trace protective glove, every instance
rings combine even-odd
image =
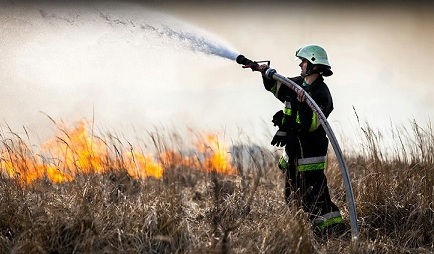
[[[260,72],[264,75],[266,70],[269,69],[269,66],[264,64],[260,64],[262,65],[257,65],[255,68],[255,70]]]
[[[286,131],[282,131],[279,129],[274,136],[271,142],[271,145],[281,147],[285,146],[287,143],[287,137],[288,133]]]
[[[284,116],[283,110],[279,110],[281,111],[276,112],[273,117],[272,122],[274,125],[275,126],[281,127],[280,126],[282,125],[282,121]]]

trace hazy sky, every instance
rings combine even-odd
[[[298,62],[293,55],[296,50],[306,44],[320,44],[327,50],[334,75],[326,79],[333,96],[335,109],[328,120],[344,147],[354,136],[358,128],[353,106],[362,121],[368,121],[372,126],[387,129],[393,124],[407,123],[414,118],[423,126],[432,117],[434,109],[433,82],[430,75],[434,60],[434,9],[429,6],[410,7],[370,6],[329,6],[272,4],[261,6],[244,4],[236,5],[136,3],[50,4],[20,4],[11,2],[0,3],[0,42],[1,125],[4,132],[6,123],[19,133],[24,125],[34,135],[42,138],[53,135],[54,126],[41,111],[58,121],[73,122],[83,118],[93,118],[101,129],[140,135],[150,127],[184,128],[188,126],[199,131],[224,133],[227,138],[236,138],[240,132],[243,138],[266,143],[274,131],[270,119],[282,106],[272,95],[263,89],[260,74],[243,69],[233,61],[192,51],[186,47],[186,43],[160,34],[155,29],[178,31],[190,31],[194,35],[199,35],[254,60],[271,60],[271,64],[281,75],[294,76],[299,74]]]

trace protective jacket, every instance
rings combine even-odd
[[[304,210],[310,213],[312,220],[320,227],[326,227],[333,224],[342,223],[342,218],[337,207],[331,200],[324,171],[326,164],[326,159],[328,144],[328,139],[318,117],[317,113],[313,112],[307,104],[298,102],[296,93],[286,86],[275,80],[263,77],[263,81],[265,89],[273,93],[275,97],[285,104],[283,120],[279,130],[288,133],[285,151],[279,161],[279,168],[286,172],[285,196],[288,203],[290,202],[291,195],[295,190],[302,198],[302,202]],[[333,101],[329,90],[321,75],[311,85],[303,85],[303,77],[289,78],[304,89],[316,103],[327,118],[333,109]]]
[[[288,121],[293,121],[288,131],[290,140],[287,144],[285,149],[288,155],[294,155],[299,159],[312,157],[325,156],[327,152],[328,140],[325,131],[320,123],[318,116],[306,103],[299,103],[296,98],[297,94],[292,90],[278,81],[268,79],[264,77],[264,85],[267,90],[273,93],[275,97],[285,104],[284,114],[288,117]],[[303,79],[301,76],[290,79],[305,89],[320,108],[327,118],[333,109],[333,101],[329,89],[320,75],[311,85],[303,86]]]

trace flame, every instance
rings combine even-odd
[[[207,146],[201,148],[206,150],[210,150],[210,155],[205,160],[205,168],[211,171],[216,171],[220,173],[227,174],[233,174],[236,172],[229,162],[230,161],[230,157],[226,149],[218,140],[217,135],[208,134],[206,137],[207,143],[206,141]],[[202,143],[198,146],[203,145]]]
[[[196,143],[195,148],[198,152],[193,155],[187,155],[171,150],[166,150],[157,155],[147,154],[133,147],[121,151],[117,149],[115,154],[110,149],[110,145],[104,140],[96,136],[83,119],[72,128],[68,128],[62,125],[57,126],[60,130],[57,136],[51,139],[41,146],[41,154],[34,154],[27,144],[20,139],[16,143],[10,140],[4,141],[1,149],[0,172],[11,178],[17,179],[22,185],[28,185],[37,180],[46,179],[56,184],[73,181],[78,174],[102,174],[112,170],[125,170],[133,179],[143,179],[150,177],[159,179],[163,177],[165,168],[179,168],[186,167],[209,172],[214,171],[223,174],[235,174],[237,170],[229,164],[231,159],[226,147],[220,142],[215,134],[207,134]]]
[[[134,151],[132,152],[128,152],[126,155],[129,160],[128,161],[126,167],[127,172],[135,179],[140,178],[145,178],[149,176],[156,178],[161,178],[163,175],[163,167],[159,163],[155,163],[152,156]]]
[[[64,171],[70,171],[71,176],[75,176],[78,173],[104,173],[107,169],[105,161],[108,157],[108,152],[104,143],[104,142],[94,137],[86,128],[86,123],[81,120],[74,129],[70,130],[64,127],[61,127],[62,130],[61,135],[54,139],[47,142],[43,147],[44,150],[50,152],[54,158],[59,158],[62,164],[60,169]]]

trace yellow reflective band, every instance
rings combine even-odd
[[[309,129],[309,132],[311,132],[315,130],[319,127],[320,123],[318,120],[318,116],[316,112],[313,112],[311,125]]]
[[[336,216],[338,217],[332,217],[334,218],[327,219],[324,221],[318,224],[317,227],[321,229],[324,229],[332,225],[342,223],[344,222],[342,217],[340,216]]]
[[[290,116],[292,115],[292,109],[291,108],[287,108],[285,107],[283,111],[284,114]]]
[[[271,89],[270,91],[274,94],[276,94],[277,86],[278,85],[274,85]]]
[[[289,158],[287,154],[286,153],[285,151],[280,158],[278,164],[279,168],[283,169],[287,169],[288,167],[288,162]]]
[[[319,170],[324,170],[325,166],[325,163],[323,162],[321,163],[317,163],[309,164],[299,165],[297,166],[297,170],[300,172],[308,171]]]
[[[288,164],[287,163],[282,157],[281,159],[280,157],[279,162],[278,164],[279,168],[283,169],[287,169]]]
[[[313,112],[311,125],[310,126],[308,131],[310,132],[314,131],[319,127],[320,123],[320,121],[318,121],[318,117],[317,113]],[[301,123],[300,117],[298,112],[297,111],[296,121],[298,124],[302,124]]]
[[[299,112],[297,112],[296,121],[296,123],[301,124],[301,122]]]

